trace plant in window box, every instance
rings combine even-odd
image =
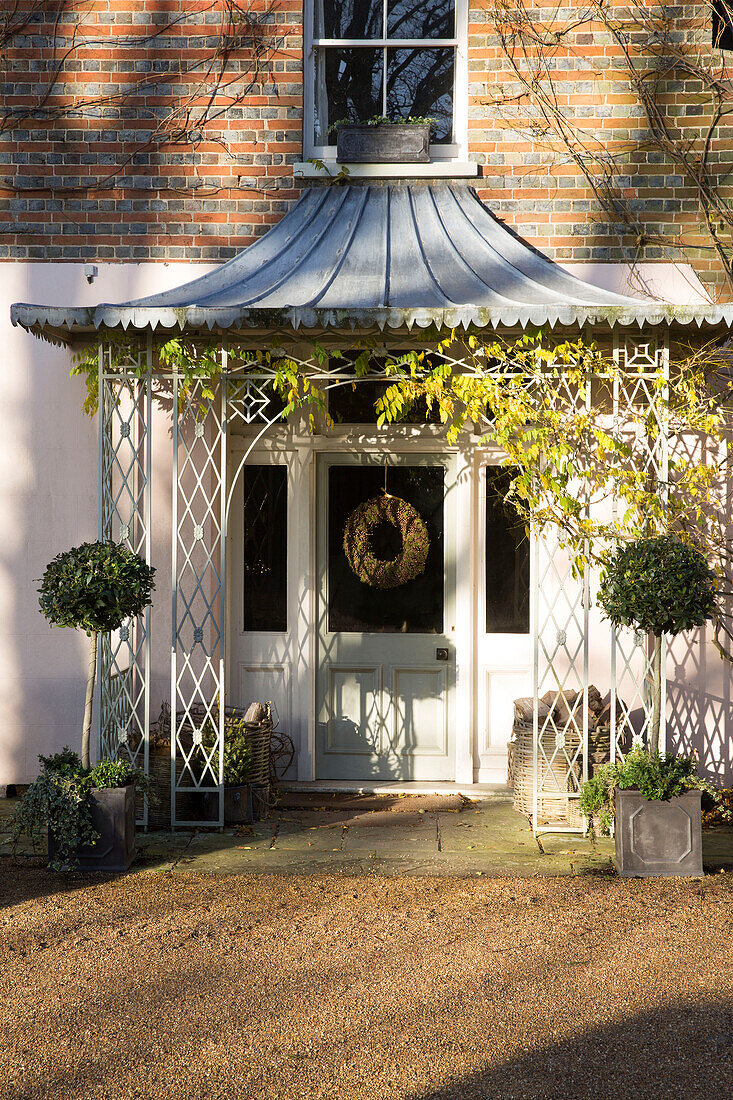
[[[83,628],[91,641],[81,742],[81,758],[68,749],[51,757],[39,757],[42,772],[26,794],[16,814],[15,835],[26,829],[34,833],[43,820],[49,827],[49,859],[53,867],[77,865],[87,870],[126,870],[135,854],[135,786],[143,787],[146,778],[127,761],[102,760],[92,769],[90,763],[90,737],[98,635],[120,628],[128,620],[137,616],[150,604],[155,570],[128,547],[110,542],[87,542],[58,555],[46,568],[39,591],[40,610],[53,626]]]
[[[335,132],[337,136],[337,163],[430,163],[430,140],[436,120],[420,116],[391,119],[385,116],[374,116],[366,120],[341,119],[329,126],[329,134]]]
[[[662,535],[635,540],[617,549],[605,566],[597,600],[612,624],[636,628],[653,638],[652,679],[652,709],[648,730],[648,752],[639,749],[621,765],[612,765],[584,786],[585,811],[593,811],[593,799],[598,799],[605,784],[607,794],[614,792],[616,863],[620,874],[646,877],[652,875],[701,875],[701,791],[704,786],[695,774],[696,758],[658,753],[661,716],[662,641],[665,635],[673,636],[702,625],[711,618],[715,607],[716,580],[701,551],[675,536]],[[596,808],[601,817],[601,826],[609,824],[608,799]]]

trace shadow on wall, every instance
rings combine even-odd
[[[667,681],[667,743],[670,750],[688,753],[696,752],[701,762],[700,773],[716,785],[730,786],[733,782],[733,718],[730,695],[731,665],[720,657],[710,643],[711,629],[705,628],[676,638],[670,648],[668,671],[674,671]]]
[[[87,641],[81,632],[50,628],[38,611],[36,590],[46,565],[58,552],[97,536],[98,425],[83,414],[84,386],[80,379],[70,378],[71,351],[37,338],[10,324],[9,311],[13,302],[90,305],[102,300],[121,301],[176,285],[212,269],[210,265],[100,264],[98,278],[89,286],[81,264],[0,264],[0,338],[3,349],[3,428],[0,439],[0,695],[3,701],[0,723],[0,784],[29,782],[37,773],[37,755],[79,744],[87,657]],[[161,432],[162,452],[154,457],[163,522],[170,503],[170,443]],[[169,618],[161,620],[159,637],[164,654],[157,694],[168,681]],[[169,566],[159,574],[159,591],[169,591]],[[161,600],[161,610],[170,615],[169,601]],[[163,563],[171,557],[167,535]]]
[[[409,1100],[585,1100],[602,1096],[622,1100],[663,1097],[719,1100],[733,1091],[733,1001],[699,999],[683,1003],[673,1003],[605,1026],[583,1031],[564,1040],[543,1043],[493,1067],[450,1081],[436,1090],[409,1093]],[[558,1023],[572,1021],[572,1006],[566,1003],[559,1007]]]
[[[71,630],[51,630],[38,610],[37,588],[47,562],[60,551],[96,535],[96,430],[82,415],[83,388],[78,380],[69,380],[69,353],[9,325],[10,303],[59,294],[61,279],[52,265],[0,264],[0,337],[3,349],[4,428],[0,440],[0,690],[4,705],[0,727],[0,784],[26,781],[37,773],[37,754],[80,742],[86,643],[83,635]],[[73,296],[73,279],[66,280],[66,291]]]

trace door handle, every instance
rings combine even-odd
[[[449,658],[449,652],[448,648],[440,647],[435,650],[435,657],[436,661],[448,662]]]

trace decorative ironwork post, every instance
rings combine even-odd
[[[113,346],[99,341],[99,483],[98,538],[124,543],[151,564],[152,345],[149,339],[147,345],[121,363],[113,362]],[[150,688],[150,610],[149,606],[143,614],[125,624],[117,631],[101,636],[99,670],[100,756],[113,759],[126,755],[135,766],[149,773]],[[144,798],[140,823],[147,827],[148,805]]]
[[[215,384],[213,401],[203,392],[213,384],[200,378],[186,387],[180,375],[173,378],[172,623],[171,685],[171,764],[172,824],[223,826],[223,751],[225,688],[225,576],[226,452],[227,446],[226,383],[219,379]],[[207,812],[213,802],[216,812]]]
[[[634,455],[637,462],[641,461],[644,471],[657,487],[662,503],[666,506],[669,472],[668,406],[669,362],[668,336],[658,337],[615,336],[614,357],[619,370],[614,381],[613,404],[614,433],[618,439],[623,435],[625,411],[640,407],[646,410],[647,429],[642,437],[635,439]],[[652,693],[649,687],[653,673],[653,651],[645,634],[625,628],[612,628],[611,663],[611,760],[622,757],[629,740],[640,743],[647,740],[652,718]],[[661,704],[660,751],[666,748],[666,678],[664,674],[667,646],[663,639],[661,657],[663,670]],[[614,510],[620,502],[614,497]]]

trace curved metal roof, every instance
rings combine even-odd
[[[682,307],[635,300],[589,285],[563,270],[499,222],[469,187],[447,184],[423,184],[321,186],[308,188],[291,210],[260,239],[214,271],[173,290],[120,304],[65,308],[17,304],[11,309],[12,322],[42,333],[44,328],[71,333],[107,328],[186,328],[192,329],[368,327],[397,328],[435,324],[452,328],[463,326],[571,325],[588,323],[653,324],[663,321],[732,323],[733,307]]]

